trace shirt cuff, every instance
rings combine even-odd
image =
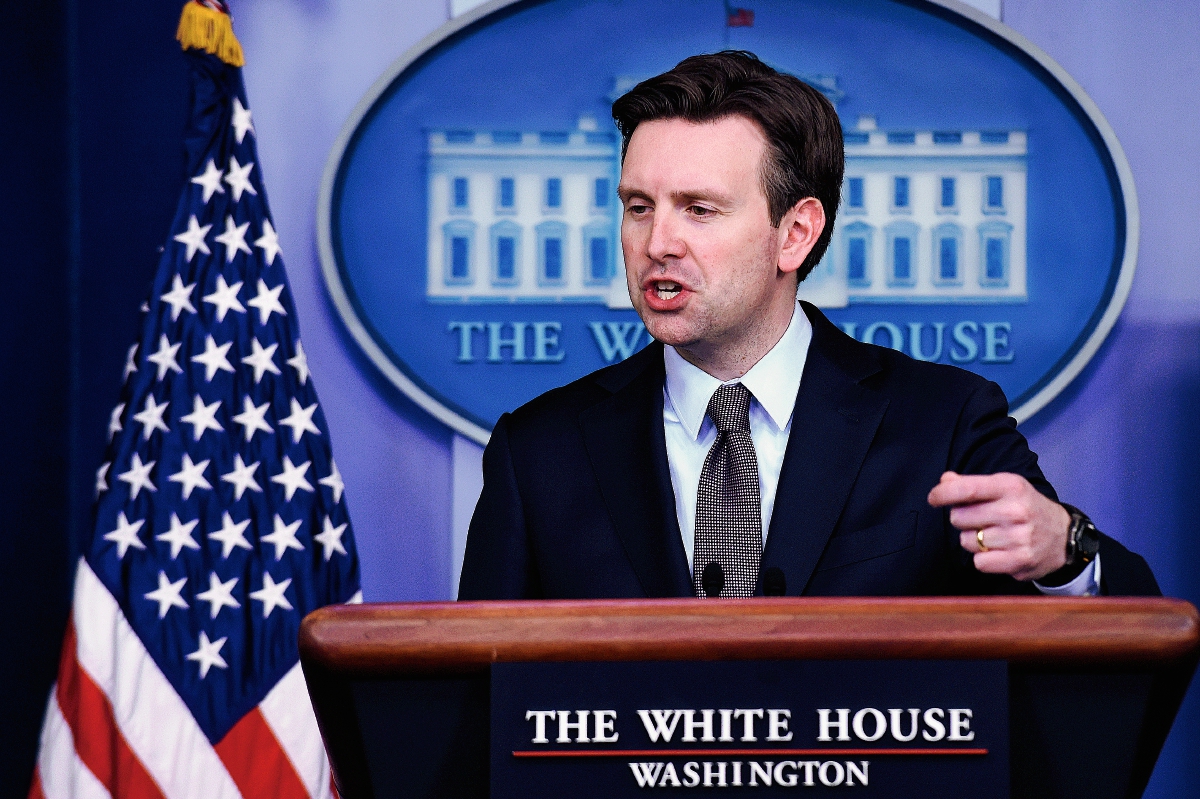
[[[1099,554],[1095,559],[1085,567],[1083,571],[1068,583],[1060,586],[1045,586],[1034,580],[1034,584],[1042,594],[1053,596],[1097,596],[1100,592],[1100,583],[1101,571]]]

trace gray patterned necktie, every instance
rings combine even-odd
[[[706,582],[711,586],[713,571],[723,574],[724,586],[718,594],[723,597],[748,597],[754,595],[762,554],[762,528],[759,477],[756,454],[751,436],[748,414],[751,394],[741,383],[720,386],[710,400],[707,413],[718,430],[717,437],[704,462],[699,483],[694,542],[693,583],[696,596],[703,597],[709,593],[704,586]],[[719,571],[709,567],[714,562],[720,565]],[[703,578],[707,568],[711,578],[707,581]]]

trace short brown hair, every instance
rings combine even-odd
[[[844,148],[841,127],[835,108],[821,92],[797,78],[769,67],[750,52],[733,50],[686,58],[668,72],[643,81],[613,103],[612,115],[623,137],[622,160],[634,130],[642,122],[661,119],[681,119],[696,123],[709,122],[736,115],[754,120],[764,132],[768,147],[760,177],[772,225],[778,226],[785,213],[804,198],[814,197],[823,205],[827,224],[797,276],[802,281],[823,257],[832,235],[844,171]]]

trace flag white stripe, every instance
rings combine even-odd
[[[41,735],[37,766],[44,796],[48,799],[112,799],[107,789],[84,764],[77,755],[71,730],[59,707],[56,692],[51,692]]]
[[[169,799],[240,799],[240,793],[211,744],[196,723],[190,711],[151,658],[111,594],[82,558],[76,580],[73,608],[80,664],[110,700],[117,724],[133,752]]]
[[[301,667],[298,662],[272,689],[259,705],[264,718],[291,762],[312,799],[326,799],[331,795],[329,766],[304,679]]]

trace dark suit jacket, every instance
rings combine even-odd
[[[854,341],[811,306],[802,304],[813,324],[813,337],[799,390],[762,564],[783,569],[789,595],[927,595],[1037,592],[1035,586],[976,571],[944,509],[930,508],[925,498],[945,470],[970,473],[1016,472],[1053,500],[1056,496],[1008,412],[1000,387],[962,369],[917,361],[895,351]],[[460,585],[460,599],[665,597],[692,595],[689,569],[677,521],[665,445],[663,414],[664,363],[662,345],[655,343],[628,359],[547,393],[499,420],[484,454],[484,488],[471,523]],[[1106,536],[1101,545],[1103,591],[1113,594],[1158,594],[1158,587],[1144,560]]]

